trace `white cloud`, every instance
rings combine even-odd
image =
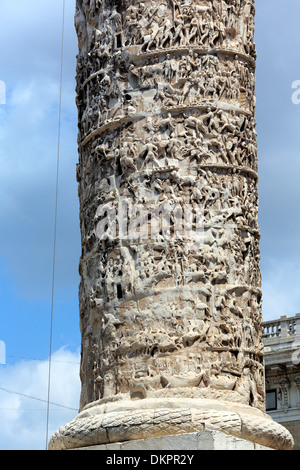
[[[3,0],[1,4],[0,44],[10,45],[0,49],[1,80],[6,83],[6,105],[2,105],[0,111],[0,164],[1,168],[0,183],[0,256],[9,270],[15,284],[15,290],[22,296],[28,298],[39,298],[48,295],[52,264],[58,124],[62,4],[61,0],[26,0]],[[63,80],[59,205],[58,226],[57,289],[77,289],[78,279],[77,269],[80,252],[80,243],[76,173],[77,153],[77,111],[75,101],[75,85],[77,41],[74,25],[75,0],[67,0],[66,5]]]
[[[47,411],[47,403],[4,391],[0,389],[0,450],[45,450],[46,446]],[[63,348],[54,353],[52,357],[51,376],[51,388],[50,401],[75,410],[71,410],[53,405],[50,406],[49,432],[49,438],[58,428],[67,423],[76,416],[79,405],[80,393],[79,364],[79,353],[72,352],[67,349]],[[24,360],[12,366],[0,366],[0,388],[48,401],[48,380],[49,362],[45,361]]]

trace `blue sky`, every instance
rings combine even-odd
[[[47,398],[47,373],[48,367],[55,195],[58,120],[62,0],[2,0],[0,8],[0,80],[6,83],[6,104],[0,106],[0,338],[6,344],[6,365],[0,365],[0,449],[39,449],[45,446],[46,403],[10,393],[6,390],[18,392],[43,400]],[[259,177],[261,246],[264,305],[263,312],[265,320],[287,315],[291,316],[300,311],[300,278],[299,219],[300,185],[298,181],[300,166],[300,106],[292,103],[292,83],[300,78],[300,40],[298,24],[300,13],[300,0],[289,0],[287,9],[285,0],[256,0],[257,86],[257,126],[259,150]],[[66,0],[65,38],[62,107],[61,147],[58,212],[56,272],[53,333],[53,360],[51,401],[73,408],[73,410],[51,405],[50,433],[74,417],[78,406],[80,387],[78,372],[80,341],[78,304],[78,267],[80,252],[79,214],[76,177],[77,149],[77,112],[75,104],[75,75],[77,42],[73,24],[75,0]]]

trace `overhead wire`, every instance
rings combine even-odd
[[[45,362],[49,362],[49,359],[45,359],[29,357],[25,356],[8,355],[5,357],[15,359],[20,359],[30,361],[36,361]],[[68,361],[54,360],[52,357],[51,362],[54,363],[69,364],[80,365],[80,362]]]
[[[60,161],[60,151],[61,129],[62,101],[62,90],[63,74],[64,52],[64,42],[65,20],[65,0],[63,0],[62,24],[61,45],[60,77],[59,109],[58,126],[57,158],[56,184],[55,201],[54,230],[53,253],[52,285],[51,307],[50,330],[49,358],[48,381],[47,415],[46,426],[46,451],[48,447],[49,424],[50,406],[51,378],[52,349],[53,333],[53,321],[54,301],[55,279],[56,257],[57,222],[58,206],[59,171]]]
[[[52,402],[49,401],[49,399],[46,400],[26,394],[10,390],[3,387],[0,387],[0,391],[3,391],[10,394],[17,395],[22,397],[27,398],[41,402],[47,403],[47,405],[52,405],[67,409],[74,411],[78,411],[76,409],[68,406]]]

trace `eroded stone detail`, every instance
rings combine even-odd
[[[77,3],[76,21],[80,45],[78,60],[78,88],[80,161],[78,171],[83,249],[81,263],[81,317],[83,336],[82,376],[83,380],[82,406],[92,401],[122,393],[130,393],[132,398],[144,398],[161,390],[164,396],[175,393],[190,396],[192,388],[223,391],[225,396],[236,395],[242,402],[262,408],[264,403],[260,305],[259,234],[257,223],[257,155],[255,121],[253,19],[254,7],[252,2],[170,1],[156,2],[101,2],[97,4]],[[177,211],[202,210],[201,237],[196,243],[167,226],[159,225],[159,211],[168,207],[172,226]],[[144,214],[144,232],[135,239],[132,232],[126,237],[120,235],[120,216],[125,216],[126,230],[134,221],[137,206]],[[127,204],[125,214],[120,215],[120,202]],[[104,231],[106,225],[114,228],[112,236]],[[156,208],[158,233],[153,232]]]

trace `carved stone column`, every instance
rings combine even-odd
[[[81,377],[82,381],[81,412],[73,422],[58,431],[51,440],[50,448],[69,448],[213,429],[274,448],[291,448],[292,440],[288,432],[264,415],[265,404],[261,306],[257,178],[258,163],[255,124],[255,87],[254,5],[252,0],[77,0],[76,24],[79,41],[77,84],[79,119],[79,158],[78,173],[82,243],[80,301],[82,341]]]

